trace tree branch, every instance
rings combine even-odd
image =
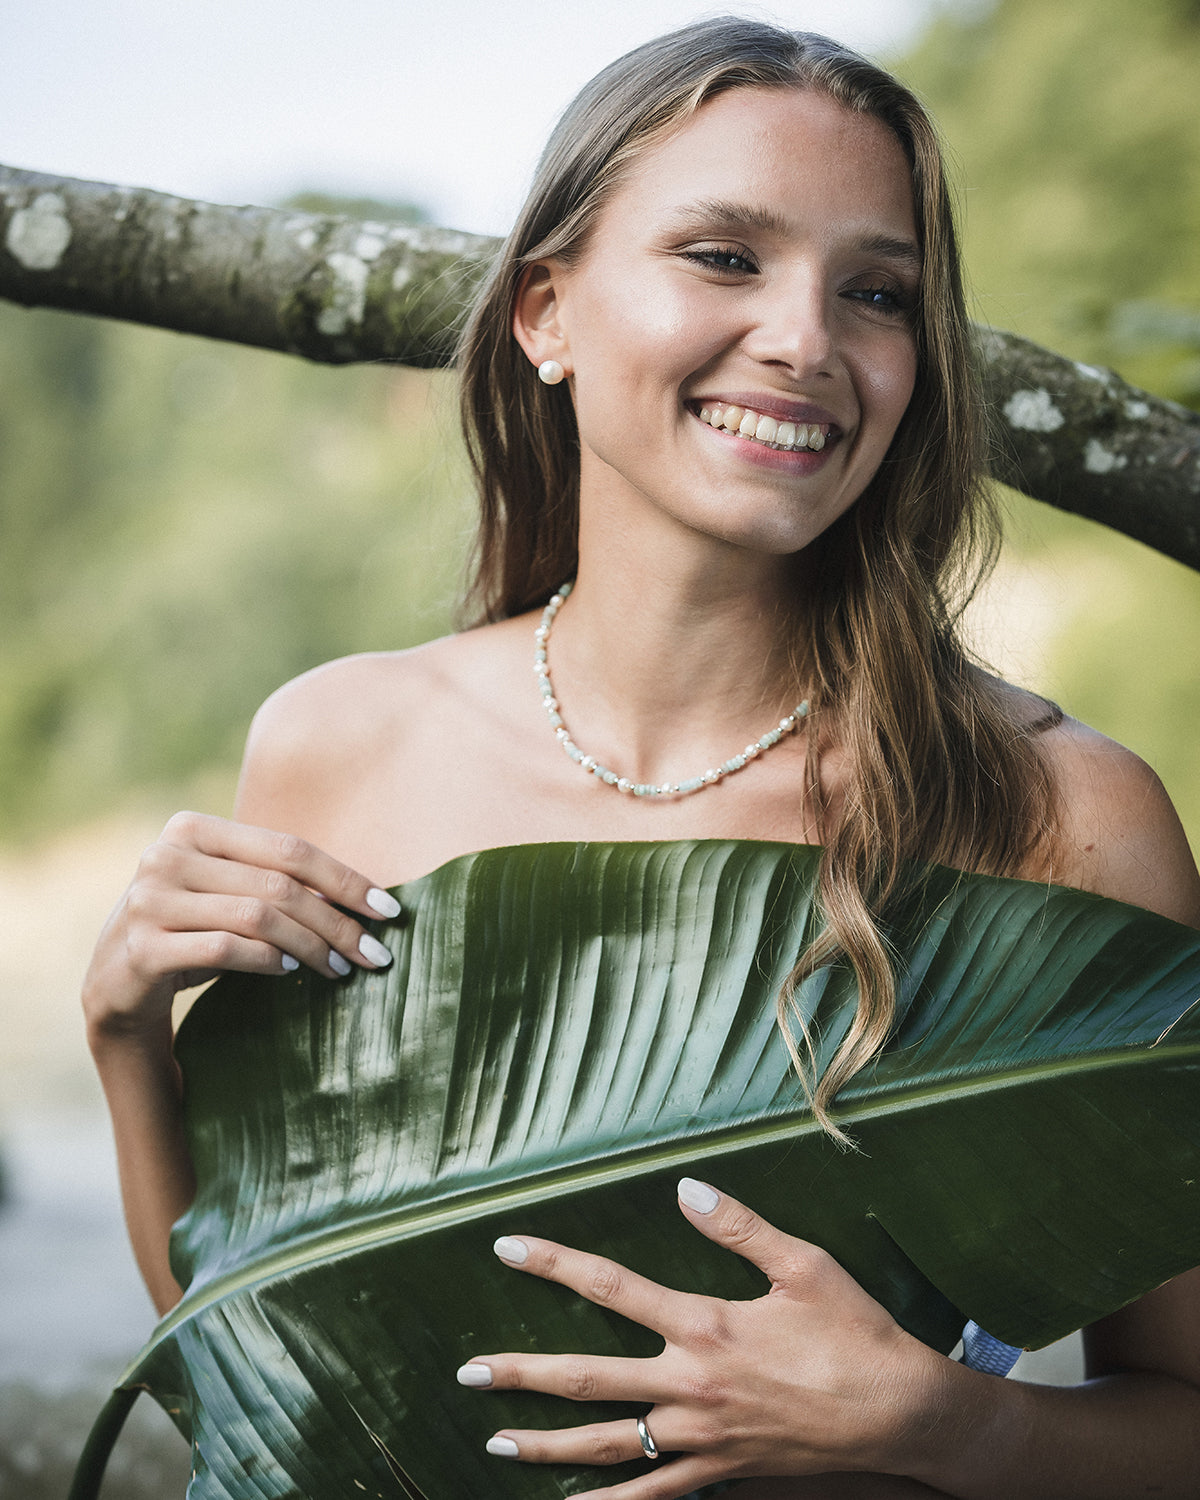
[[[461,315],[497,244],[490,238],[434,228],[378,224],[277,209],[217,206],[150,192],[0,167],[0,296],[28,306],[41,305],[112,317],[292,353],[325,363],[388,360],[423,368],[449,363]],[[1200,568],[1200,415],[1129,386],[1111,372],[1077,364],[1012,334],[978,329],[986,397],[994,418],[991,471],[998,479],[1046,503],[1103,522],[1195,568]]]
[[[977,327],[986,400],[992,416],[990,471],[997,479],[1041,501],[1110,526],[1193,568],[1200,568],[1200,414],[1129,385],[1111,370],[1076,363],[1015,335]]]
[[[46,306],[115,318],[301,355],[323,363],[388,360],[421,367],[441,366],[451,361],[459,318],[497,242],[485,237],[421,226],[366,223],[338,217],[267,208],[218,206],[157,193],[0,167],[0,296],[27,306]]]

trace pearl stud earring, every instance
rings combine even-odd
[[[561,363],[552,359],[547,359],[538,366],[537,374],[539,379],[546,385],[556,385],[564,380],[565,372]]]

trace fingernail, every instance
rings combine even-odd
[[[498,1257],[513,1264],[523,1264],[527,1259],[529,1252],[529,1248],[524,1242],[512,1237],[500,1237],[494,1243],[493,1250]]]
[[[370,888],[366,894],[366,902],[373,910],[386,919],[393,919],[399,915],[401,910],[399,902],[385,890],[378,888]]]
[[[719,1201],[720,1194],[709,1185],[694,1179],[686,1177],[679,1180],[677,1188],[679,1201],[685,1206],[701,1214],[711,1213],[716,1207]]]
[[[360,954],[371,963],[381,967],[390,964],[392,960],[392,955],[386,947],[371,935],[364,933],[360,938],[358,946]]]
[[[487,1441],[486,1450],[489,1454],[510,1458],[516,1458],[520,1456],[518,1446],[512,1439],[502,1436],[494,1436]]]
[[[330,949],[328,963],[335,973],[343,977],[351,972],[351,965],[338,951]]]
[[[290,954],[284,953],[281,956],[281,966],[285,972],[293,972],[299,968],[299,961]]]
[[[461,1386],[481,1388],[491,1386],[493,1379],[492,1373],[488,1365],[476,1362],[470,1362],[460,1367],[456,1373],[456,1379]]]

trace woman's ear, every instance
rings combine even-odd
[[[512,329],[515,338],[531,362],[537,367],[547,360],[557,360],[568,376],[572,373],[567,337],[561,323],[559,289],[564,270],[558,262],[549,259],[526,267],[521,275],[513,305]]]

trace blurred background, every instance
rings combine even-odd
[[[123,1245],[106,1123],[77,1022],[78,983],[102,919],[166,815],[182,804],[228,813],[242,738],[255,705],[283,680],[333,655],[413,644],[449,628],[471,513],[446,376],[380,366],[324,370],[278,355],[0,303],[0,1165],[0,1497],[61,1496],[84,1426],[153,1319]],[[631,45],[714,9],[674,0],[610,0],[602,7],[530,0],[516,13],[480,0],[348,0],[339,8],[312,0],[7,0],[0,12],[0,162],[230,202],[294,202],[496,233],[506,229],[552,120],[587,76]],[[838,36],[894,67],[933,107],[956,167],[976,315],[1185,403],[1200,405],[1200,4],[1193,0],[872,0],[777,4],[737,10]],[[1018,497],[1007,497],[1007,547],[973,620],[981,650],[1000,670],[1138,750],[1163,776],[1195,844],[1200,831],[1200,765],[1191,745],[1200,705],[1200,577],[1128,540]],[[182,1494],[187,1454],[144,1412],[108,1493],[129,1497]],[[1071,1350],[1049,1372],[1070,1374]]]

